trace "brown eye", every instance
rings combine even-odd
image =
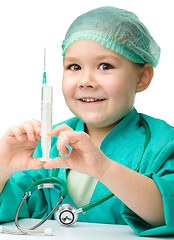
[[[101,63],[103,64],[100,64],[99,69],[102,70],[108,70],[114,68],[109,64],[105,63]]]
[[[73,71],[81,70],[81,67],[79,65],[75,64],[72,64],[67,68]]]

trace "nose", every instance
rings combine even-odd
[[[97,82],[94,77],[94,75],[90,72],[92,71],[86,71],[82,74],[84,75],[81,75],[79,83],[79,88],[95,88],[97,86]]]

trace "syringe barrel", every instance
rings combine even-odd
[[[51,147],[51,137],[48,137],[46,134],[48,131],[52,129],[52,104],[53,90],[52,86],[51,86],[44,84],[43,83],[42,89],[41,108],[41,140],[42,156],[44,160],[49,160],[49,154]]]

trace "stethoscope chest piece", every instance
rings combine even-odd
[[[56,219],[61,225],[65,226],[69,226],[73,224],[77,221],[78,215],[77,211],[76,213],[76,208],[73,206],[69,204],[64,204],[62,205],[56,210],[55,215]]]

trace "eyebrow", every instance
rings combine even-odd
[[[120,61],[119,57],[114,56],[110,54],[108,55],[99,55],[94,58],[97,60],[102,60],[106,59],[113,58],[118,61]],[[63,60],[68,61],[73,61],[71,62],[76,61],[78,60],[78,57],[73,57],[69,56],[71,57],[67,57]]]
[[[107,54],[109,55],[98,55],[96,58],[96,60],[101,60],[106,59],[113,58],[118,61],[120,61],[119,57],[117,57],[111,54]]]
[[[79,58],[75,57],[66,57],[65,56],[64,61],[75,61]]]

